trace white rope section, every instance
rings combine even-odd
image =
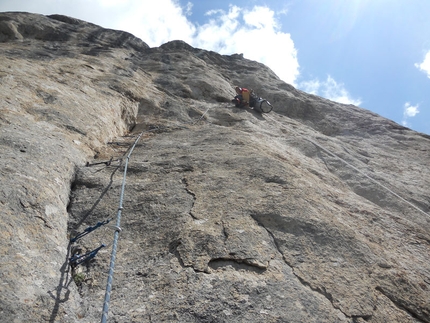
[[[291,131],[302,137],[319,148],[324,151],[328,154],[338,159],[367,178],[390,193],[396,197],[409,205],[421,213],[430,218],[430,214],[429,214],[422,210],[418,207],[390,189],[359,169],[331,151],[312,140],[302,135],[293,129],[289,128],[288,129],[282,124],[277,120],[272,117],[268,116],[268,118],[277,123],[283,128]]]

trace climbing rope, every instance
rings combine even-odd
[[[129,160],[132,153],[139,140],[144,133],[159,130],[158,126],[149,130],[141,132],[136,139],[127,156],[124,168],[123,179],[121,189],[119,204],[117,215],[116,228],[114,235],[114,239],[111,256],[110,267],[107,282],[105,295],[102,314],[101,322],[106,323],[107,321],[112,285],[114,271],[119,233],[121,231],[120,224],[123,207],[123,200],[126,180],[126,176],[128,165]],[[209,107],[198,120],[191,124],[194,124],[200,121],[209,110]]]
[[[101,322],[104,323],[107,321],[110,298],[117,250],[118,238],[121,231],[120,224],[123,207],[123,202],[128,164],[130,157],[138,142],[144,133],[160,130],[160,127],[154,126],[149,129],[140,133],[129,150],[126,159],[124,170],[117,216],[114,235],[114,239],[112,248],[109,272],[107,282],[105,295],[102,314]],[[69,263],[72,268],[74,268],[92,259],[97,255],[98,251],[107,246],[103,243],[101,246],[82,255],[77,254],[69,258]],[[74,238],[70,239],[70,244],[74,243],[85,236],[99,228],[109,223],[113,218],[102,221],[98,221],[96,225],[87,227],[84,231],[77,234]],[[89,162],[85,163],[87,167],[103,164],[107,166],[111,165],[113,158],[110,158],[110,160],[106,162],[99,162],[90,164]],[[209,110],[210,106],[200,117],[198,120],[188,123],[193,125],[200,122]],[[122,163],[122,159],[119,159]]]
[[[107,280],[105,295],[101,320],[102,323],[107,322],[112,285],[118,242],[119,234],[121,231],[120,225],[122,213],[128,163],[133,152],[138,142],[144,133],[160,130],[161,129],[157,126],[148,130],[142,131],[135,140],[128,152],[125,163],[118,209],[117,209],[115,230],[110,262],[109,272]],[[393,191],[363,172],[359,169],[311,139],[304,137],[304,139],[308,141],[328,154],[338,159],[344,163],[369,179],[376,184],[380,186],[395,196],[408,204],[420,212],[430,217],[430,215],[428,214]],[[103,244],[97,248],[82,255],[75,255],[68,259],[72,268],[73,268],[93,258],[97,255],[98,251],[107,246]],[[109,223],[113,218],[96,223],[96,225],[87,227],[83,232],[77,234],[77,235],[69,241],[73,243],[97,229]],[[266,117],[279,124],[284,128],[302,136],[304,136],[289,127],[288,129],[277,120],[270,116]],[[108,166],[112,163],[112,158],[107,162],[103,162],[92,164],[87,163],[86,166],[90,166],[102,164]],[[210,106],[200,117],[199,119],[189,123],[193,125],[203,119],[203,118],[210,109]]]
[[[127,168],[130,157],[134,149],[141,137],[146,130],[137,137],[126,158],[120,195],[118,211],[117,213],[116,228],[117,228],[114,233],[114,239],[111,256],[110,267],[107,282],[105,295],[103,308],[101,322],[103,323],[107,322],[108,312],[113,278],[115,263],[117,248],[117,244],[120,231],[121,231],[120,226],[121,216],[123,208],[123,200],[125,188]]]
[[[99,221],[96,225],[87,227],[83,232],[78,233],[75,237],[70,239],[70,244],[74,243],[88,234],[99,228],[104,225],[108,224],[113,218],[105,220],[101,222]],[[137,142],[144,133],[149,132],[154,132],[162,129],[158,126],[151,126],[149,130],[144,131],[138,135],[138,137],[135,141],[133,146],[129,153],[127,159],[129,157]],[[118,161],[122,162],[122,158],[114,160],[112,156],[109,161],[107,161],[92,163],[87,162],[85,166],[87,167],[105,164],[107,166],[111,165],[113,161]],[[209,110],[209,107],[200,117],[199,120],[188,122],[193,125],[200,121]],[[84,262],[82,261],[71,267],[75,267],[79,264]],[[75,261],[75,257],[71,257],[70,260]],[[115,226],[116,230],[118,230],[119,226]],[[169,127],[165,127],[166,129]],[[118,144],[120,143],[115,143]],[[94,257],[96,252],[93,257]]]
[[[408,201],[404,198],[376,180],[353,165],[334,153],[333,153],[326,148],[322,146],[314,141],[308,138],[303,136],[303,138],[322,150],[333,157],[337,158],[338,159],[370,180],[374,183],[386,190],[390,193],[396,197],[409,205],[421,213],[429,217],[430,217],[430,215],[412,203]],[[272,117],[268,116],[267,118],[268,118],[277,123],[280,124],[280,122]],[[289,128],[288,130],[290,130],[300,136],[302,136],[302,135],[293,129]],[[281,127],[286,128],[285,126],[281,124]]]
[[[202,121],[202,119],[209,110],[210,108],[209,106],[206,111],[202,114],[200,118],[191,124],[193,125],[200,121],[201,119]]]

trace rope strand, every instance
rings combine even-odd
[[[126,162],[124,168],[123,178],[121,190],[116,224],[117,230],[115,230],[111,256],[110,267],[107,282],[104,302],[102,315],[101,322],[106,323],[107,321],[111,289],[112,289],[112,285],[115,263],[117,248],[117,244],[120,231],[121,231],[120,226],[121,216],[123,208],[123,200],[125,188],[127,168],[130,157],[134,149],[144,132],[142,132],[137,138],[134,143],[129,152],[126,158]]]
[[[359,169],[342,158],[334,153],[333,153],[326,148],[317,143],[310,139],[304,136],[303,137],[303,138],[316,146],[327,153],[328,154],[338,159],[370,180],[381,187],[386,190],[393,195],[409,205],[421,213],[427,216],[428,217],[430,217],[430,215],[418,207],[390,189]],[[274,121],[278,123],[280,122],[276,120],[272,117],[268,117],[273,121]],[[300,136],[302,135],[292,129],[289,129]],[[285,128],[286,127],[282,125],[282,127],[284,127]]]

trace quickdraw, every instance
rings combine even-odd
[[[87,228],[82,232],[75,236],[74,238],[70,239],[70,243],[74,243],[75,242],[84,236],[90,233],[100,227],[110,222],[110,220],[106,220],[102,222],[98,222],[95,226],[91,226]]]
[[[77,254],[72,257],[69,258],[69,263],[72,268],[74,268],[83,263],[93,258],[97,255],[98,251],[107,246],[103,244],[102,245],[95,249],[85,254],[81,255]]]

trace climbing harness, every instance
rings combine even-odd
[[[70,239],[70,243],[74,243],[75,242],[84,236],[90,233],[100,227],[110,222],[110,220],[109,219],[102,222],[98,222],[96,225],[88,227],[82,232],[76,235],[74,238]]]
[[[72,257],[69,258],[69,263],[72,268],[74,268],[83,263],[88,261],[96,256],[99,250],[107,246],[103,244],[102,245],[95,249],[85,254],[81,255],[77,254]]]

